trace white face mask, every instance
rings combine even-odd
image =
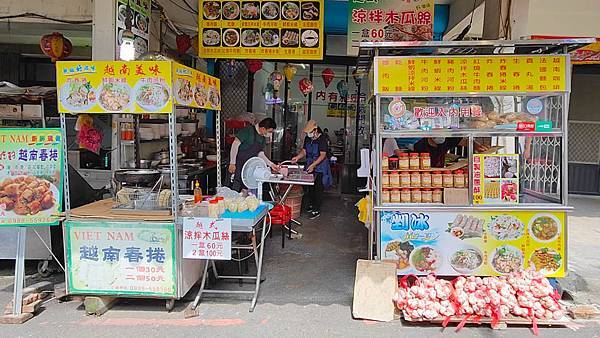
[[[443,144],[445,142],[445,138],[441,137],[437,137],[439,138],[433,138],[433,142],[439,145],[439,144]]]
[[[314,132],[310,132],[306,134],[308,135],[307,136],[310,138],[314,138],[315,133]]]

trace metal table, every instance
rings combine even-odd
[[[232,244],[231,250],[245,250],[252,251],[251,256],[254,256],[257,269],[256,276],[242,275],[219,275],[214,260],[206,260],[200,288],[191,308],[195,310],[199,303],[201,298],[204,293],[226,294],[252,294],[253,296],[249,311],[253,312],[256,305],[260,287],[261,279],[264,248],[266,236],[268,232],[267,226],[268,206],[263,204],[258,208],[262,208],[254,218],[231,218],[232,224],[232,232],[251,233],[251,244],[246,245],[240,244]],[[229,279],[248,280],[255,281],[255,285],[254,290],[230,290],[206,289],[206,281],[208,277],[208,272],[209,262],[211,266],[216,279]],[[256,231],[259,230],[261,234],[260,242],[256,242]],[[261,223],[262,223],[262,229],[257,229]]]

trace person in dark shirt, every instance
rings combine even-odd
[[[296,163],[306,156],[306,165],[305,170],[309,173],[313,173],[314,177],[314,185],[309,187],[309,197],[311,206],[310,215],[310,219],[314,219],[320,216],[320,211],[322,200],[323,190],[332,185],[332,178],[330,164],[327,155],[329,147],[321,129],[317,125],[316,121],[310,119],[303,131],[306,133],[303,148],[298,155],[292,158],[292,163]]]
[[[445,167],[445,159],[448,152],[459,146],[464,147],[468,145],[468,138],[451,138],[437,137],[435,138],[423,138],[414,144],[414,151],[420,153],[429,153],[431,160],[431,166],[437,168],[441,168]],[[481,143],[474,142],[475,152],[481,152],[485,151],[489,148]]]

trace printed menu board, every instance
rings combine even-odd
[[[221,110],[220,83],[219,79],[208,75],[192,68],[175,63],[173,72],[174,82],[174,97],[177,104],[189,107],[210,109],[217,110]]]
[[[496,92],[551,92],[568,90],[567,66],[568,62],[567,55],[512,55],[510,56],[471,56],[449,57],[377,57],[375,63],[375,72],[377,76],[375,88],[377,94],[424,93],[450,93],[473,92],[481,93]]]
[[[433,39],[434,0],[381,0],[377,1],[355,0],[349,0],[347,39],[347,54],[351,56],[358,56],[358,46],[360,42],[407,41],[425,41]]]
[[[396,263],[398,275],[410,274],[425,275],[431,273],[444,276],[461,275],[477,275],[481,276],[504,275],[523,268],[533,268],[550,277],[563,277],[566,271],[565,228],[566,217],[564,212],[531,211],[436,212],[412,212],[390,211],[381,213],[380,219],[381,225],[381,259]]]
[[[519,154],[475,154],[473,157],[473,200],[474,204],[519,204],[519,180],[520,176],[519,169]]]
[[[183,258],[190,259],[231,260],[231,218],[225,218],[191,217],[185,217],[183,220],[183,242],[182,244]]]
[[[321,60],[323,56],[324,38],[324,0],[227,1],[200,0],[199,27],[199,55],[204,58],[275,59],[282,59]]]
[[[118,0],[116,18],[117,19],[116,24],[117,28],[116,35],[117,48],[116,49],[116,58],[119,59],[120,47],[122,43],[122,38],[123,32],[126,28],[126,21],[130,20],[132,33],[134,34],[134,38],[133,42],[135,50],[135,58],[149,51],[149,32],[151,5],[151,0]]]
[[[62,203],[63,185],[63,155],[60,129],[42,128],[30,128],[20,129],[7,128],[0,131],[0,227],[7,226],[11,227],[19,226],[58,225]]]

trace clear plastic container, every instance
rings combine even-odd
[[[403,203],[410,203],[411,201],[411,190],[408,188],[403,188],[400,193],[400,202]]]
[[[447,170],[445,171],[444,171],[442,175],[443,187],[446,188],[450,188],[454,187],[454,177],[451,171]]]
[[[428,153],[421,153],[420,156],[420,169],[430,169],[431,167],[431,163],[430,154]]]
[[[400,186],[403,187],[410,187],[411,183],[411,179],[410,172],[406,171],[401,171],[400,174]]]
[[[383,172],[382,177],[382,186],[383,188],[387,188],[390,187],[390,173],[388,172]]]
[[[453,176],[453,183],[455,188],[464,188],[465,186],[465,176],[463,171],[461,170],[455,170]]]
[[[391,189],[387,188],[383,188],[382,191],[382,203],[390,203],[391,201]]]
[[[431,187],[432,185],[432,176],[431,172],[422,172],[421,175],[421,186],[424,187]]]
[[[421,190],[417,188],[413,189],[411,189],[411,202],[414,203],[422,203],[422,197]]]
[[[440,188],[443,187],[443,177],[441,171],[434,171],[432,174],[432,187]]]
[[[401,170],[405,170],[409,169],[410,165],[409,158],[409,154],[407,153],[401,153],[399,157],[398,167],[400,168],[397,168]]]
[[[422,203],[432,203],[433,201],[433,193],[431,189],[427,188],[421,191],[421,197]]]
[[[409,160],[409,168],[412,170],[416,170],[420,169],[420,160],[419,153],[410,153]]]
[[[435,203],[442,203],[443,198],[442,197],[442,189],[433,189],[432,194],[432,202]]]
[[[398,171],[394,171],[390,173],[390,181],[389,186],[392,188],[396,188],[400,187],[400,172]]]
[[[387,153],[383,153],[382,162],[381,161],[382,170],[388,170],[389,168],[389,155]]]
[[[400,203],[401,201],[401,193],[399,188],[393,188],[395,189],[391,189],[390,198],[391,203]]]
[[[421,176],[420,172],[414,171],[410,173],[410,186],[413,187],[420,187],[421,185]]]
[[[220,216],[219,211],[220,211],[218,203],[220,202],[216,199],[214,199],[209,202],[208,211],[208,217],[214,218],[218,218]]]

